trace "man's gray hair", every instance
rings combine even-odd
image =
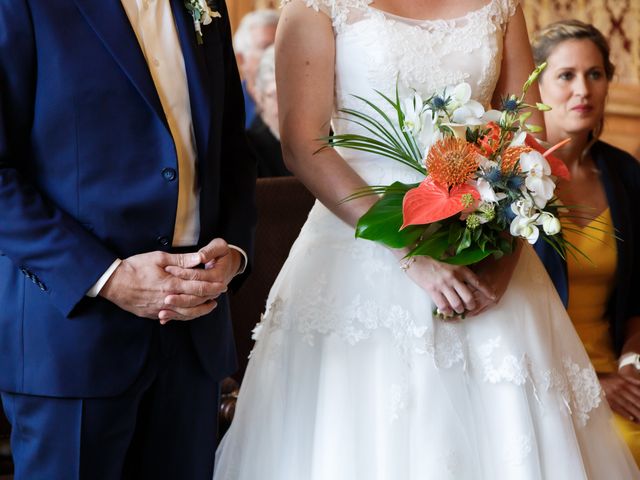
[[[255,27],[272,26],[277,25],[279,18],[279,11],[274,9],[260,9],[247,13],[241,20],[233,37],[233,44],[235,52],[244,55],[250,54],[255,47],[253,42],[252,31]]]
[[[265,49],[261,57],[256,77],[255,86],[256,91],[260,92],[264,92],[267,87],[273,82],[275,82],[275,48],[273,44]]]

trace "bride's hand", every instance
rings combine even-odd
[[[471,315],[478,315],[493,305],[498,303],[504,294],[509,284],[518,261],[522,245],[518,243],[514,252],[497,260],[491,257],[486,259],[474,266],[474,270],[480,279],[486,284],[491,286],[495,296],[493,300],[479,298],[475,309],[468,313]]]
[[[451,316],[455,313],[460,314],[477,310],[482,305],[494,301],[495,297],[493,290],[472,271],[468,268],[439,262],[429,257],[421,256],[412,258],[411,263],[405,271],[415,283],[426,291],[434,302],[440,313],[446,316]]]

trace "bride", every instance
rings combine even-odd
[[[349,133],[357,127],[339,117],[338,109],[363,107],[353,95],[372,98],[376,89],[389,95],[414,89],[426,99],[431,92],[465,81],[472,86],[474,98],[485,105],[498,104],[503,93],[518,92],[533,67],[522,10],[515,0],[312,0],[292,0],[284,7],[277,37],[277,73],[283,151],[287,165],[318,198],[269,296],[264,316],[255,331],[256,343],[242,386],[233,424],[218,449],[214,480],[534,480],[637,479],[640,475],[627,450],[611,428],[611,416],[587,356],[542,265],[527,244],[512,255],[474,269],[443,264],[424,256],[402,269],[405,251],[392,251],[379,244],[354,238],[354,223],[375,201],[371,198],[340,202],[363,186],[418,181],[413,171],[393,161],[362,152],[325,149],[316,154],[331,126],[336,133]],[[470,312],[463,321],[447,322],[432,317],[434,306],[445,312]],[[537,93],[530,93],[529,103],[537,101]]]

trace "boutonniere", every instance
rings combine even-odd
[[[198,44],[203,44],[202,35],[202,25],[207,25],[211,23],[213,18],[221,18],[221,14],[217,11],[212,9],[209,5],[208,0],[184,0],[184,3],[187,9],[192,15],[196,32]]]

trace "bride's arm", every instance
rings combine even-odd
[[[349,225],[355,226],[358,220],[376,201],[376,197],[370,196],[346,202],[341,201],[365,186],[365,182],[344,160],[335,150],[327,148],[317,152],[324,143],[319,139],[329,133],[334,97],[335,40],[330,18],[305,6],[302,1],[294,1],[284,8],[280,19],[276,41],[276,74],[281,138],[284,160],[289,170],[330,210]],[[493,296],[493,292],[481,282],[476,275],[467,268],[444,264],[427,257],[419,257],[411,266],[407,272],[416,283],[429,293],[438,308],[444,312],[471,310],[476,307],[476,301],[468,285],[478,289],[484,297]],[[406,255],[407,251],[395,250],[394,254],[399,259]]]
[[[501,98],[509,94],[520,95],[522,87],[535,67],[522,8],[518,6],[515,13],[511,18],[506,28],[500,74],[492,100],[492,106],[499,109]],[[538,85],[536,81],[529,89],[525,99],[526,103],[533,105],[537,102],[541,102]],[[532,115],[528,123],[538,125],[544,128],[544,118],[542,113],[537,110],[532,110]],[[542,132],[536,136],[544,138],[544,133]]]
[[[519,5],[515,13],[508,23],[504,38],[503,56],[500,76],[492,100],[493,108],[500,108],[501,99],[505,96],[511,94],[519,95],[524,84],[535,67],[528,38],[526,23],[522,9]],[[516,248],[513,254],[505,256],[499,260],[488,259],[480,264],[476,270],[482,279],[493,287],[499,300],[505,292],[517,264],[521,251],[522,243],[519,239],[516,243]],[[535,82],[529,89],[525,98],[526,103],[533,105],[537,102],[541,102],[538,86]],[[543,113],[533,109],[529,123],[544,127]],[[479,307],[473,314],[479,313],[491,304],[479,305]]]
[[[278,109],[283,157],[287,168],[330,210],[349,225],[355,226],[358,218],[372,206],[376,199],[371,196],[347,202],[341,203],[343,199],[367,185],[364,181],[331,147],[320,150],[324,143],[321,139],[329,134],[334,95],[335,42],[330,17],[307,7],[300,0],[289,4],[283,9],[276,36],[276,78],[278,97]]]

